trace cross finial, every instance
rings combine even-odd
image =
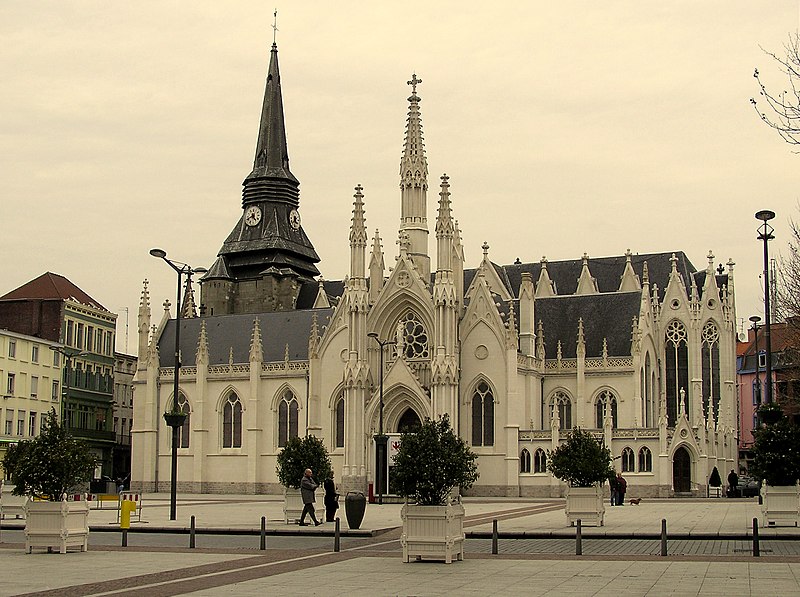
[[[273,44],[277,43],[276,42],[276,34],[278,30],[277,25],[277,9],[275,9],[274,12],[274,21],[272,26],[273,30]]]
[[[408,84],[412,86],[412,94],[416,94],[416,87],[417,85],[422,83],[422,79],[417,78],[416,74],[414,73],[411,80],[407,81],[407,85]]]

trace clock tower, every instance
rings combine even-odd
[[[277,47],[273,42],[253,167],[243,183],[241,217],[224,243],[214,264],[202,280],[201,302],[206,315],[271,312],[295,309],[302,284],[313,283],[319,272],[316,266],[320,259],[302,228],[299,211],[299,181],[290,171],[285,130]]]

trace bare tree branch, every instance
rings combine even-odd
[[[779,92],[769,91],[763,83],[758,69],[754,69],[754,77],[758,82],[760,100],[751,97],[750,101],[759,116],[767,125],[776,130],[784,141],[793,145],[800,145],[800,33],[790,34],[788,42],[784,45],[785,57],[781,57],[771,52],[764,50],[765,54],[771,57],[778,66],[779,71],[786,75],[787,83],[789,88]]]

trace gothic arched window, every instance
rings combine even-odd
[[[477,446],[492,446],[494,443],[494,401],[491,389],[485,381],[478,382],[478,384],[473,395],[472,402],[472,445]]]
[[[713,404],[715,421],[718,417],[720,394],[720,365],[719,340],[720,336],[718,328],[714,323],[709,321],[704,326],[702,332],[702,378],[703,412],[704,417],[708,418],[709,404]]]
[[[298,414],[299,408],[297,400],[291,390],[286,390],[281,399],[278,406],[278,447],[284,447],[287,443],[289,438],[298,437]]]
[[[552,395],[549,401],[547,409],[547,418],[548,422],[552,423],[553,413],[553,408],[555,405],[559,418],[559,430],[571,429],[573,425],[572,418],[572,402],[570,397],[563,391],[555,391]]]
[[[344,394],[337,399],[335,403],[334,410],[335,423],[334,428],[334,448],[340,448],[344,447],[345,437],[345,405]]]
[[[603,428],[607,404],[610,409],[609,415],[611,416],[612,424],[612,428],[617,428],[618,424],[617,413],[617,401],[615,396],[611,391],[605,390],[599,394],[596,400],[596,428]]]
[[[181,448],[188,448],[190,443],[190,424],[191,412],[189,403],[185,396],[181,393],[178,400],[177,409],[179,412],[187,414],[182,425],[178,430],[178,446]]]
[[[534,456],[534,473],[545,473],[547,469],[547,455],[543,449],[540,448],[535,451]]]
[[[649,448],[645,447],[641,447],[638,454],[639,466],[639,472],[652,472],[652,454]]]
[[[635,472],[635,459],[633,451],[630,447],[625,447],[622,452],[621,460],[621,464],[622,472]]]
[[[237,394],[232,392],[228,397],[223,406],[223,448],[240,448],[242,444],[242,405]]]
[[[689,388],[688,367],[687,333],[684,325],[677,321],[672,321],[667,327],[665,336],[666,376],[667,420],[669,426],[674,426],[676,422],[681,389],[687,392]]]
[[[422,322],[416,313],[409,309],[399,320],[396,329],[396,347],[395,349],[398,354],[402,353],[403,357],[407,359],[425,359],[429,358],[429,345],[427,332]]]
[[[526,449],[522,449],[520,456],[520,473],[531,473],[531,457],[530,452]]]

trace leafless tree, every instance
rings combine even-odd
[[[771,91],[762,83],[758,69],[753,72],[760,88],[759,95],[761,99],[751,98],[750,101],[762,120],[772,128],[776,130],[787,143],[794,145],[800,145],[800,33],[795,32],[789,36],[789,40],[784,46],[785,57],[765,50],[766,54],[771,57],[778,66],[779,70],[786,75],[788,89],[777,92]]]

